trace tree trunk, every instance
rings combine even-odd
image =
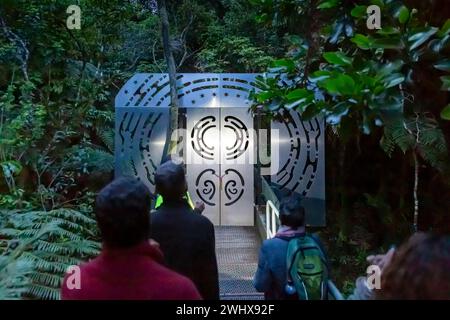
[[[414,166],[415,170],[414,171],[414,188],[413,192],[414,202],[414,209],[413,228],[413,232],[417,232],[418,230],[418,226],[419,206],[418,192],[419,176],[419,161],[416,150],[413,150],[413,154]]]
[[[166,0],[159,0],[158,2],[160,19],[161,19],[161,29],[162,39],[164,54],[168,69],[170,89],[170,131],[171,135],[170,144],[168,151],[169,154],[176,146],[178,138],[177,132],[178,126],[178,107],[179,107],[177,90],[176,79],[176,66],[175,61],[172,50],[170,38],[170,28],[167,9]]]

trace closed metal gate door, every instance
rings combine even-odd
[[[186,108],[187,124],[186,157],[188,185],[191,196],[194,201],[204,201],[206,210],[202,213],[217,225],[254,226],[254,215],[253,206],[254,202],[253,161],[254,154],[253,119],[246,108],[239,108],[230,107],[226,108]]]

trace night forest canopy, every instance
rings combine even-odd
[[[320,114],[327,116],[326,159],[327,229],[320,231],[329,249],[337,285],[347,294],[356,276],[364,271],[366,254],[380,252],[390,244],[399,242],[417,229],[450,233],[450,165],[448,149],[450,138],[450,7],[447,0],[373,1],[331,0],[209,0],[159,1],[165,4],[171,44],[165,47],[161,31],[161,17],[157,2],[150,0],[0,0],[0,284],[0,298],[29,298],[58,299],[61,278],[67,266],[88,259],[99,251],[99,240],[92,211],[96,191],[113,178],[114,97],[126,80],[137,72],[168,72],[168,52],[172,57],[175,72],[271,72],[272,78],[262,77],[258,82],[260,93],[252,95],[255,109],[260,107],[268,119],[290,109],[298,110],[305,119]],[[66,28],[67,6],[78,4],[82,11],[82,25],[80,31]],[[368,30],[366,9],[372,3],[382,8],[381,30]]]

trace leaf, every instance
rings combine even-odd
[[[333,108],[328,112],[327,117],[327,123],[332,124],[330,125],[335,125],[341,122],[342,117],[346,116],[348,114],[350,106],[347,102],[348,101],[343,101],[333,106]]]
[[[384,35],[389,35],[400,34],[400,30],[397,28],[390,26],[389,27],[385,27],[380,30],[377,31],[377,34]]]
[[[443,83],[441,89],[442,90],[446,91],[450,91],[450,76],[444,76],[440,77],[440,78]]]
[[[360,49],[367,50],[371,48],[371,41],[368,37],[361,34],[357,34],[350,40],[357,45]]]
[[[414,50],[420,46],[432,37],[438,30],[438,29],[434,27],[430,27],[425,30],[420,32],[418,32],[412,35],[408,38],[408,41],[411,42],[410,51]]]
[[[400,37],[391,37],[387,38],[382,38],[376,39],[372,42],[371,46],[372,48],[391,49],[403,49],[404,45]]]
[[[348,95],[352,95],[354,93],[355,89],[355,82],[352,77],[349,76],[349,75],[341,74],[336,78],[331,78],[324,81],[324,85],[323,86],[332,94]]]
[[[336,52],[327,52],[323,54],[323,56],[327,62],[331,63],[335,65],[351,65],[353,61],[352,58],[346,56],[344,53],[338,51]]]
[[[358,5],[354,7],[351,12],[351,15],[356,18],[360,18],[366,15],[367,6],[362,5]]]
[[[309,81],[314,83],[325,80],[331,76],[331,73],[328,71],[324,71],[320,70],[315,72],[308,78]]]
[[[256,95],[257,99],[258,102],[262,103],[272,98],[274,95],[272,91],[262,91]]]
[[[445,59],[447,60],[442,60],[435,64],[434,65],[435,68],[439,70],[450,72],[450,59]]]
[[[331,36],[330,34],[330,38],[329,42],[333,44],[337,43],[339,39],[339,38],[342,33],[344,29],[344,22],[340,21],[337,21],[333,27],[333,31]]]
[[[398,19],[401,24],[405,24],[409,19],[410,15],[410,13],[407,7],[406,6],[402,6],[399,10],[398,15]]]
[[[310,93],[307,89],[299,88],[301,89],[296,89],[288,93],[286,97],[288,101],[292,101],[300,99],[305,97],[309,95]]]
[[[386,88],[390,88],[398,85],[404,82],[405,81],[405,77],[400,73],[396,73],[389,75],[385,80]]]
[[[450,33],[450,19],[447,19],[446,21],[437,34],[438,37],[441,38],[445,37],[446,36]]]
[[[340,2],[340,0],[327,0],[322,2],[316,7],[319,9],[328,9],[336,7]]]
[[[4,177],[9,178],[10,178],[17,175],[21,172],[23,168],[20,162],[15,160],[13,160],[9,161],[1,162],[0,165],[1,166]]]
[[[440,115],[442,119],[446,120],[450,120],[450,104],[448,105],[441,111]]]
[[[272,65],[274,66],[272,67],[280,67],[285,68],[286,72],[290,73],[294,71],[295,69],[295,64],[293,60],[291,59],[280,59],[273,61]]]

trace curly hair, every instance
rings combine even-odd
[[[390,263],[382,273],[381,282],[381,290],[377,290],[376,299],[434,300],[450,300],[450,237],[421,233],[417,233],[410,238],[407,242],[400,247],[393,257]]]

